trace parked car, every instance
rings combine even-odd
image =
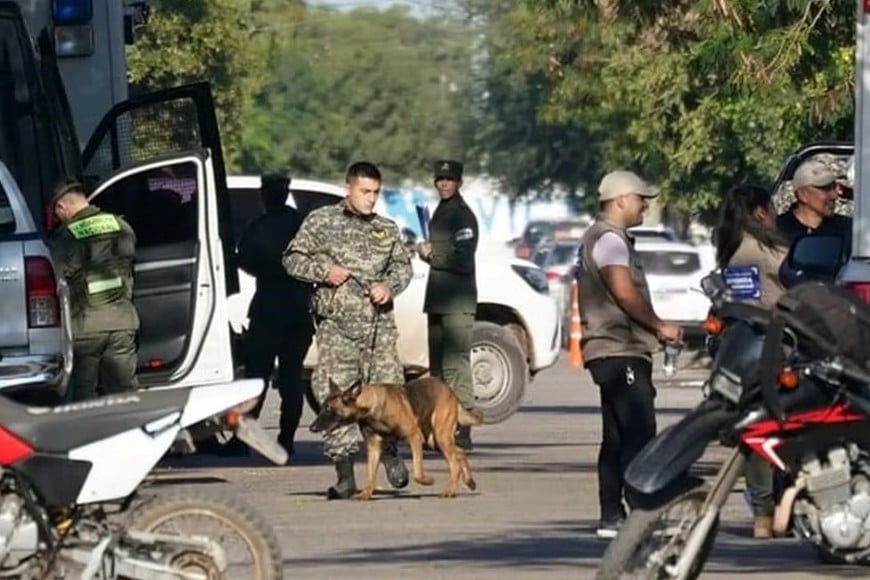
[[[32,385],[49,386],[59,395],[64,394],[72,367],[72,347],[68,290],[65,282],[57,277],[49,251],[40,234],[21,191],[4,163],[0,161],[0,290],[0,303],[3,315],[0,325],[0,389],[22,389]]]
[[[479,250],[477,264],[477,277],[479,300],[471,354],[475,393],[479,407],[488,422],[503,421],[513,414],[521,404],[527,383],[538,372],[556,363],[561,350],[561,323],[543,271],[532,263],[524,260],[485,259]],[[428,371],[427,316],[422,312],[429,266],[415,256],[412,262],[414,273],[409,287],[395,298],[395,312],[399,336],[399,355],[408,376],[417,376]],[[314,209],[343,199],[346,189],[329,183],[293,178],[287,204],[300,210],[305,215]],[[247,224],[263,210],[253,207],[260,185],[260,176],[229,176],[227,181],[235,209],[247,214]],[[255,280],[244,272],[240,272],[240,293],[231,297],[229,303],[230,323],[235,333],[242,335],[248,324],[247,311],[255,289]],[[315,341],[304,360],[308,373],[317,365],[317,346]]]
[[[591,218],[584,217],[555,220],[535,220],[528,223],[520,237],[513,241],[515,257],[523,259],[531,259],[539,244],[548,241],[566,239],[579,239],[592,222]]]
[[[570,313],[571,286],[573,281],[572,273],[580,243],[578,239],[567,239],[543,242],[536,249],[532,261],[544,271],[549,285],[550,293],[559,305],[564,327],[568,328]],[[567,332],[564,336],[567,340]]]
[[[655,312],[661,319],[681,325],[688,339],[698,338],[703,335],[702,325],[708,314],[710,306],[708,298],[701,292],[700,280],[713,269],[708,257],[697,247],[682,243],[638,240],[636,247],[644,268],[651,294],[652,304]]]

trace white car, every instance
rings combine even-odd
[[[473,333],[472,372],[477,403],[487,422],[500,422],[512,415],[521,405],[527,382],[539,371],[554,364],[559,357],[562,327],[556,304],[548,291],[548,283],[543,271],[534,264],[524,260],[490,256],[480,248],[477,257],[478,311]],[[415,256],[412,262],[414,274],[409,287],[395,298],[395,312],[399,336],[398,353],[409,377],[422,374],[428,371],[427,316],[422,312],[429,266]],[[298,209],[305,215],[314,209],[341,201],[346,189],[329,183],[292,178],[287,204]],[[260,176],[228,176],[237,239],[246,224],[261,212],[259,199]],[[248,324],[247,311],[255,289],[255,279],[240,271],[240,292],[229,299],[230,324],[234,332],[241,335]],[[317,351],[315,343],[306,355],[305,368],[310,371],[316,365]]]
[[[710,304],[708,299],[701,291],[700,283],[702,278],[713,269],[711,258],[712,254],[705,249],[684,243],[663,241],[649,241],[639,238],[635,246],[642,261],[650,290],[654,311],[663,320],[680,324],[689,333],[701,333],[701,325],[708,315]]]

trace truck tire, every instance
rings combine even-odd
[[[507,327],[484,321],[475,321],[473,329],[471,356],[471,371],[477,408],[483,415],[485,423],[490,424],[503,422],[515,413],[522,403],[529,374],[528,365],[525,355],[514,333]]]

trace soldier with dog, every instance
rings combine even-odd
[[[311,381],[315,396],[321,404],[328,398],[331,380],[342,389],[347,389],[357,381],[398,384],[405,383],[397,348],[398,333],[393,312],[393,299],[408,286],[412,275],[410,257],[402,241],[397,225],[390,219],[377,215],[374,208],[380,194],[382,179],[377,166],[367,162],[356,162],[346,172],[347,196],[341,203],[317,209],[307,216],[298,233],[284,253],[283,265],[290,276],[316,284],[313,301],[319,361]],[[338,480],[326,493],[329,499],[347,499],[355,494],[354,462],[362,439],[357,423],[339,425],[324,431],[324,452],[335,464]],[[408,471],[396,451],[395,441],[385,438],[382,459],[389,482],[393,487],[402,488],[408,485]]]

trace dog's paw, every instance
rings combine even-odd
[[[451,498],[455,498],[456,494],[455,490],[451,489],[445,489],[440,495],[441,498],[447,499]]]
[[[477,486],[476,481],[472,478],[470,478],[464,481],[469,490],[474,491],[476,490]]]
[[[373,490],[369,489],[365,489],[360,491],[353,496],[353,499],[363,501],[370,500],[373,494]]]
[[[414,478],[417,483],[424,486],[430,486],[434,484],[434,478],[425,474],[424,476],[416,477]]]

